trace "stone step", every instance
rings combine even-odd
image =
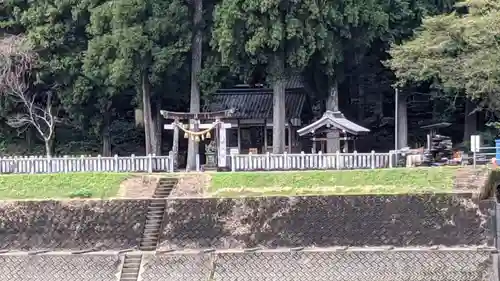
[[[122,274],[125,273],[129,273],[127,274],[134,273],[138,272],[140,265],[140,263],[135,263],[131,266],[127,265],[127,267],[122,268]]]
[[[128,272],[133,271],[131,270],[136,270],[137,266],[141,264],[141,263],[140,259],[139,261],[135,262],[137,261],[131,262],[127,262],[123,265],[123,269],[121,270],[124,270]]]
[[[164,212],[164,211],[166,207],[164,206],[151,206],[149,207],[148,208],[148,214],[151,213],[153,213]]]
[[[173,189],[174,188],[167,188],[169,189],[157,190],[154,192],[154,195],[159,196],[169,196],[171,193]]]
[[[148,213],[151,212],[163,212],[165,208],[165,206],[159,207],[152,206],[148,207]]]
[[[162,213],[160,214],[150,214],[146,215],[146,217],[147,221],[152,220],[152,221],[157,220],[161,222],[163,218],[164,214]]]
[[[158,226],[152,227],[153,226],[145,227],[144,231],[145,235],[146,233],[148,234],[155,233],[159,233],[159,231],[160,225],[156,225]]]
[[[125,256],[124,262],[122,268],[120,276],[120,281],[137,281],[140,269],[141,262],[142,258],[142,255],[132,254],[130,254]]]

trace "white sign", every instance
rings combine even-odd
[[[471,135],[471,142],[470,140],[471,146],[471,151],[474,152],[479,152],[480,150],[481,143],[480,142],[480,136],[478,135]]]

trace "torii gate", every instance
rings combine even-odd
[[[193,140],[198,141],[205,138],[210,138],[210,131],[213,129],[218,129],[219,136],[218,141],[218,158],[217,165],[222,168],[226,167],[227,148],[226,143],[226,130],[231,127],[231,123],[224,123],[221,119],[231,117],[235,110],[231,109],[227,110],[212,112],[197,113],[175,112],[162,110],[160,112],[165,119],[173,119],[174,121],[170,124],[164,125],[164,129],[172,130],[174,131],[172,151],[174,158],[174,167],[177,168],[179,137],[179,129],[183,131],[187,137],[191,137]],[[194,122],[190,124],[189,128],[182,123],[181,120],[194,120]],[[200,120],[214,120],[214,123],[200,124]]]

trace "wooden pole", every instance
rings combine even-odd
[[[218,156],[218,165],[220,168],[224,168],[227,166],[226,163],[227,152],[226,139],[226,129],[223,122],[221,122],[217,125],[218,127],[219,131],[219,135]]]
[[[173,158],[174,164],[174,169],[177,169],[178,167],[178,156],[179,138],[179,129],[178,124],[179,126],[179,121],[177,120],[175,120],[173,124],[174,125],[173,130],[174,130],[173,135],[173,140],[172,149],[174,160]]]
[[[240,121],[238,118],[237,123],[237,141],[238,149],[238,153],[241,153],[241,128]]]
[[[268,149],[268,138],[267,131],[268,133],[267,128],[267,119],[264,119],[264,152],[262,153],[267,153]]]

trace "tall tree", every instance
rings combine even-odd
[[[6,36],[0,40],[0,93],[8,97],[17,105],[15,113],[10,116],[7,122],[11,126],[15,128],[24,130],[31,126],[35,128],[38,134],[43,140],[45,144],[45,152],[49,158],[52,154],[52,142],[54,138],[56,117],[53,108],[53,94],[51,90],[45,89],[41,91],[36,88],[36,73],[35,69],[38,62],[38,56],[29,40],[22,35],[16,36]],[[43,95],[37,95],[41,92]]]
[[[178,68],[186,53],[189,49],[190,39],[188,12],[187,8],[181,0],[164,0],[160,1],[142,0],[119,0],[106,2],[92,10],[91,23],[89,31],[93,37],[89,44],[86,65],[96,74],[90,75],[94,80],[108,77],[104,82],[107,86],[123,90],[133,85],[141,99],[144,116],[144,125],[146,140],[146,153],[159,154],[156,137],[151,104],[152,87],[160,84],[165,73],[172,73],[172,68]]]
[[[199,82],[199,76],[202,69],[203,25],[203,0],[192,0],[193,8],[193,27],[194,29],[192,41],[191,56],[191,73],[190,106],[190,113],[200,113],[201,98]],[[198,153],[198,144],[195,140],[190,138],[188,144],[187,168],[190,170],[196,170],[196,156]],[[198,124],[194,124],[194,120],[190,121],[195,127]]]
[[[323,39],[317,47],[313,57],[309,64],[306,72],[310,75],[308,80],[315,90],[318,98],[324,100],[325,110],[339,111],[339,85],[343,82],[346,70],[360,64],[370,47],[373,41],[387,33],[391,10],[385,1],[364,0],[355,2],[340,2],[322,1],[318,2],[318,8],[321,12],[320,25]],[[327,143],[327,152],[339,151],[339,131],[334,131],[328,134]]]
[[[406,85],[417,82],[429,82],[442,94],[455,96],[463,93],[468,99],[476,101],[480,106],[498,113],[500,84],[500,48],[498,42],[500,35],[500,6],[497,1],[483,0],[471,0],[460,3],[457,7],[456,11],[450,14],[431,17],[425,20],[421,29],[415,37],[401,45],[395,45],[390,52],[392,58],[388,63],[395,72],[399,80],[399,85]],[[467,116],[471,114],[471,104],[466,105]],[[466,125],[475,122],[466,116]],[[472,128],[466,128],[465,132],[470,135]]]
[[[95,1],[59,0],[43,0],[30,3],[28,7],[19,14],[19,21],[26,30],[30,40],[39,54],[38,77],[44,85],[52,85],[55,90],[54,96],[67,113],[66,124],[79,130],[83,129],[82,122],[88,116],[97,116],[85,110],[87,101],[80,99],[80,92],[74,84],[81,78],[83,53],[87,47],[88,39],[85,29],[89,23],[89,9],[93,6]]]
[[[307,64],[312,54],[328,39],[322,23],[322,18],[333,15],[324,12],[316,2],[304,1],[271,0],[267,1],[223,0],[215,9],[215,23],[212,43],[221,54],[224,63],[230,65],[235,72],[241,72],[241,66],[250,65],[247,67],[264,66],[268,74],[268,81],[272,83],[273,91],[273,153],[283,153],[285,146],[285,83],[287,78],[291,73],[300,72]]]

